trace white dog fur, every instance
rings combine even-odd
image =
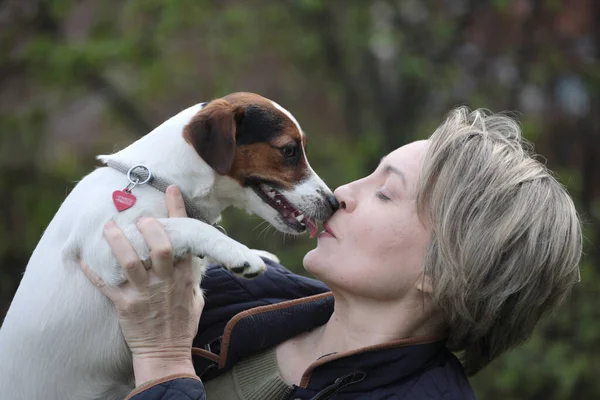
[[[103,236],[103,224],[112,219],[122,228],[142,259],[147,258],[149,253],[141,236],[135,226],[136,219],[142,215],[158,217],[170,236],[175,257],[187,254],[207,255],[229,267],[241,266],[247,261],[250,265],[248,272],[260,272],[266,267],[258,255],[206,223],[187,218],[168,219],[163,193],[147,185],[134,187],[133,194],[138,198],[135,206],[125,212],[117,212],[111,198],[112,192],[124,188],[128,183],[125,175],[107,166],[97,169],[80,181],[66,199],[47,228],[31,258],[0,332],[0,398],[6,400],[123,399],[134,387],[130,353],[120,331],[113,306],[83,275],[77,260],[83,259],[111,286],[124,282],[124,276]],[[216,221],[224,207],[234,206],[258,215],[283,231],[290,231],[278,218],[276,211],[265,203],[249,188],[243,188],[233,179],[215,173],[182,137],[181,130],[203,106],[196,105],[179,113],[127,148],[112,155],[98,157],[103,161],[114,159],[127,165],[144,164],[156,175],[174,182],[211,221]],[[311,177],[284,195],[300,210],[310,209],[323,197],[317,193],[332,193],[311,168]],[[199,281],[202,272],[200,263],[196,263],[195,271]]]

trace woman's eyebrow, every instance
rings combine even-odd
[[[395,167],[390,165],[386,165],[384,168],[384,173],[385,175],[389,175],[391,173],[398,175],[401,179],[405,188],[407,185],[406,178],[403,172]]]

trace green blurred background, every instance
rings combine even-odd
[[[411,140],[428,136],[450,108],[458,104],[517,112],[526,134],[575,198],[585,225],[586,253],[582,266],[582,280],[565,306],[541,324],[528,344],[503,356],[472,380],[480,399],[600,399],[600,252],[596,244],[600,234],[600,63],[600,0],[493,0],[421,0],[335,1],[311,0],[264,1],[146,0],[1,0],[0,9],[0,318],[5,314],[30,255],[44,229],[75,182],[98,165],[93,156],[122,148],[183,108],[235,91],[253,91],[275,100],[294,113],[308,135],[309,156],[313,167],[332,188],[371,172],[383,154]],[[279,255],[286,266],[302,274],[301,258],[314,244],[314,239],[286,237],[240,211],[226,211],[224,224],[231,236],[252,247],[266,249]]]

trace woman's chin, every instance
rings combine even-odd
[[[319,265],[323,263],[321,255],[318,248],[316,248],[311,250],[304,256],[303,260],[303,264],[306,271],[311,273],[312,275],[318,275],[314,273],[319,270]]]
[[[339,265],[338,258],[333,256],[330,251],[325,251],[317,247],[317,248],[310,251],[305,255],[303,261],[304,269],[318,279],[324,281],[328,280],[332,273],[338,270],[337,266]]]

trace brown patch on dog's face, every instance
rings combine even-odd
[[[305,178],[310,172],[304,155],[306,139],[294,121],[268,99],[252,93],[234,93],[211,102],[200,111],[185,128],[184,137],[207,163],[220,174],[230,176],[244,187],[262,180],[282,189],[289,189]]]
[[[238,146],[235,159],[232,170],[229,175],[243,186],[247,186],[258,181],[264,181],[274,186],[284,190],[290,190],[295,185],[306,177],[307,173],[307,169],[303,154],[300,150],[296,150],[299,156],[290,158],[285,157],[282,152],[288,150],[282,150],[275,148],[269,143],[254,143],[254,144]]]

